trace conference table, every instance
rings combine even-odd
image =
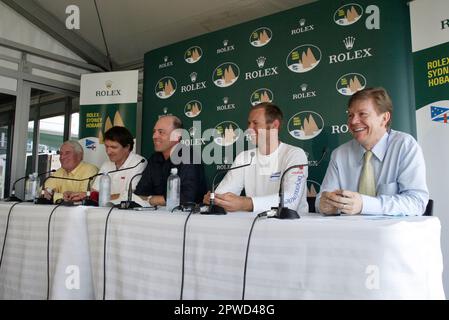
[[[264,300],[289,299],[445,299],[442,281],[443,264],[440,243],[441,226],[438,217],[341,216],[327,217],[312,213],[302,214],[299,220],[285,220],[260,218],[255,221],[248,247],[248,239],[256,214],[242,212],[223,215],[190,214],[186,212],[142,211],[87,207],[59,207],[21,203],[12,208],[0,271],[0,299],[7,299],[209,299],[234,300],[243,298]],[[0,240],[2,244],[11,203],[0,203]],[[48,220],[54,208],[50,226],[50,237],[48,242]],[[47,276],[47,245],[49,264]]]

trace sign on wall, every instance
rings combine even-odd
[[[410,5],[411,28],[414,70],[416,106],[417,134],[418,142],[422,147],[426,163],[427,179],[430,196],[434,201],[434,215],[438,216],[441,221],[442,229],[441,233],[442,237],[441,241],[445,266],[449,261],[449,219],[446,213],[447,187],[449,179],[449,175],[445,169],[449,160],[449,151],[447,147],[449,138],[449,2],[445,0],[414,0]],[[446,295],[449,291],[449,272],[445,271],[444,278],[444,283]]]
[[[134,71],[127,71],[85,74],[81,76],[80,101],[79,136],[79,141],[82,145],[84,150],[84,160],[100,167],[107,158],[104,147],[104,142],[103,137],[105,132],[113,126],[124,126],[128,128],[135,138],[136,132],[136,114],[137,102],[138,70]]]
[[[346,121],[346,105],[351,95],[365,87],[383,86],[390,92],[395,105],[394,128],[415,134],[414,112],[411,97],[411,74],[410,43],[408,25],[408,8],[405,1],[364,1],[321,1],[258,19],[148,52],[145,56],[143,116],[143,125],[142,150],[146,157],[153,153],[152,132],[153,125],[161,115],[173,114],[181,118],[190,135],[182,143],[201,147],[204,161],[213,149],[215,161],[206,168],[209,178],[216,170],[230,165],[235,157],[236,144],[246,140],[247,117],[250,106],[269,100],[283,109],[284,119],[280,135],[283,142],[301,147],[306,151],[310,163],[321,158],[323,147],[333,149],[351,138]],[[310,168],[308,185],[310,196],[318,192],[329,160],[329,153],[319,168]],[[218,136],[209,135],[208,129],[216,129]],[[217,149],[211,146],[224,148],[217,157]]]

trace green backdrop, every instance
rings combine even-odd
[[[320,1],[207,34],[145,53],[143,111],[142,154],[147,157],[153,152],[152,129],[159,116],[166,114],[174,114],[181,118],[186,129],[190,129],[194,121],[201,121],[202,132],[209,127],[223,130],[231,125],[246,129],[248,111],[252,102],[269,99],[280,106],[284,113],[284,121],[280,137],[283,142],[301,147],[307,152],[309,161],[318,161],[325,146],[331,150],[352,138],[346,127],[346,104],[351,94],[363,87],[382,86],[388,90],[394,102],[393,128],[415,134],[416,130],[412,83],[409,17],[406,1],[398,0],[358,1]],[[311,183],[317,192],[328,164],[330,153],[319,166],[309,169],[309,191]],[[214,141],[197,139],[183,143],[199,143],[203,148]],[[209,177],[213,175],[220,164],[208,165],[206,170]]]

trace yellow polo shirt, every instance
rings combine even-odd
[[[88,180],[84,181],[74,181],[48,178],[45,184],[45,188],[51,188],[54,192],[53,201],[63,198],[63,193],[66,191],[79,192],[83,192],[87,191]],[[81,161],[79,165],[75,169],[68,173],[62,167],[50,176],[67,178],[76,179],[84,179],[94,175],[98,173],[98,168],[91,164]]]

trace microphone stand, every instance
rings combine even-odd
[[[86,199],[85,197],[82,201],[82,205],[87,206],[98,206],[98,202],[92,199],[91,198],[91,183],[94,178],[102,174],[96,174],[88,178],[88,184],[86,194]]]
[[[27,175],[16,180],[13,184],[12,191],[11,190],[11,195],[7,198],[2,201],[9,202],[23,202],[23,200],[19,198],[15,195],[15,187],[17,182],[19,182],[19,181],[27,178]]]
[[[126,201],[121,201],[121,202],[118,207],[120,209],[130,209],[138,207],[142,207],[142,206],[134,201],[132,201],[132,196],[133,192],[132,187],[132,182],[136,177],[141,176],[144,174],[142,173],[138,173],[132,177],[129,184],[128,193],[128,197]]]
[[[293,165],[289,167],[283,172],[280,183],[279,194],[279,203],[278,208],[271,208],[276,210],[277,212],[275,218],[282,219],[299,219],[300,217],[298,213],[294,210],[287,207],[284,207],[284,190],[283,183],[286,173],[295,168],[301,168],[301,169],[306,166],[318,166],[324,158],[325,155],[327,151],[325,147],[323,151],[321,158],[317,163],[312,165],[308,163],[304,164]]]
[[[13,185],[10,197],[3,199],[3,201],[8,202],[22,202],[24,201],[16,196],[15,195],[15,189],[16,183],[20,181],[21,180],[25,179],[29,176],[25,176],[16,180],[13,184]],[[53,169],[52,170],[44,172],[38,174],[37,177],[39,177],[45,174],[51,173],[57,171]]]
[[[216,205],[214,200],[215,198],[215,180],[220,173],[226,172],[244,167],[249,166],[252,164],[253,159],[255,155],[256,154],[253,150],[250,154],[251,158],[250,162],[246,164],[232,168],[219,170],[215,175],[212,184],[211,192],[210,197],[210,201],[209,208],[208,212],[205,212],[205,214],[211,214],[222,215],[227,214],[227,213],[224,208],[220,207],[221,206]]]
[[[52,200],[47,199],[43,196],[45,192],[45,182],[49,179],[69,180],[70,181],[84,181],[91,178],[91,177],[83,179],[79,179],[63,177],[51,176],[49,176],[44,179],[42,186],[41,196],[40,197],[35,199],[34,203],[37,204],[53,204]],[[68,205],[72,206],[74,202],[68,201],[63,201],[62,204],[67,206]]]

